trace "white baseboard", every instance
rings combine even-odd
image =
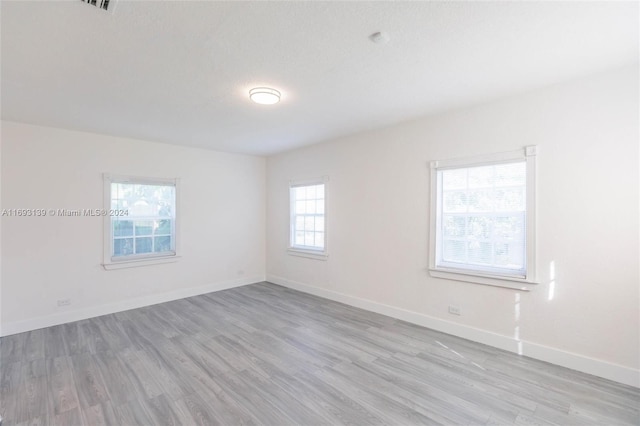
[[[120,302],[67,311],[22,321],[11,322],[2,324],[0,337],[52,326],[109,314],[190,297],[264,281],[265,276],[257,276],[234,280],[226,280],[202,286],[180,289],[164,293],[150,295]]]
[[[640,371],[627,367],[542,345],[472,327],[451,322],[419,313],[373,301],[356,297],[290,280],[282,277],[267,274],[266,280],[272,283],[381,314],[435,330],[543,361],[607,379],[635,387],[640,387]]]

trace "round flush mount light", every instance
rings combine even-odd
[[[260,87],[249,90],[249,96],[252,101],[259,104],[269,105],[277,103],[280,101],[281,93],[275,89],[264,87]]]

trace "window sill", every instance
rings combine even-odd
[[[429,268],[429,274],[433,277],[485,285],[506,288],[522,291],[531,291],[533,287],[539,283],[530,280],[508,277],[476,274],[459,271]]]
[[[322,252],[292,248],[288,248],[287,252],[293,256],[303,257],[322,261],[326,261],[329,255],[325,252]]]
[[[125,260],[114,262],[103,263],[102,265],[105,270],[113,270],[146,266],[169,263],[177,262],[180,258],[180,256],[173,255],[169,256],[150,258],[130,260]]]

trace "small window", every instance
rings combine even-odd
[[[326,184],[325,180],[319,180],[310,182],[298,183],[291,183],[290,188],[290,251],[294,254],[308,254],[318,256],[322,256],[326,255],[326,221],[325,206],[326,196],[325,192],[326,188]]]
[[[535,147],[528,147],[520,151],[462,160],[437,161],[432,163],[432,187],[431,248],[430,271],[435,276],[473,282],[509,286],[499,280],[532,283],[535,270],[535,161]]]
[[[123,265],[136,262],[128,266],[140,266],[141,262],[156,263],[160,260],[173,260],[177,254],[177,222],[176,208],[177,186],[177,179],[151,179],[128,177],[105,176],[105,255],[105,268],[109,269],[108,265]]]

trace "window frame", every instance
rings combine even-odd
[[[293,180],[289,181],[289,239],[287,251],[290,255],[309,258],[319,260],[326,260],[328,257],[328,217],[327,213],[328,199],[328,183],[329,179],[326,175],[318,178],[298,180]],[[324,185],[324,211],[323,215],[324,221],[324,248],[320,249],[306,248],[302,246],[297,246],[294,244],[295,230],[295,200],[293,196],[293,189],[297,187],[308,186],[314,186],[317,185]]]
[[[519,150],[472,157],[434,161],[430,162],[431,189],[430,206],[429,269],[429,275],[437,278],[510,288],[527,291],[531,290],[531,285],[536,285],[536,207],[536,166],[537,146],[526,146]],[[456,268],[438,265],[440,234],[439,229],[439,204],[438,171],[518,162],[524,161],[526,165],[525,255],[525,276],[518,276],[464,268]]]
[[[112,222],[112,217],[108,214],[103,215],[103,261],[102,265],[105,270],[109,270],[144,266],[175,262],[180,258],[180,244],[179,232],[180,228],[179,213],[180,209],[179,205],[180,195],[180,178],[174,178],[141,177],[137,176],[106,174],[103,174],[103,203],[105,212],[112,210],[111,201],[111,183],[129,183],[147,185],[162,185],[175,187],[175,209],[173,221],[173,226],[174,250],[170,253],[165,252],[156,254],[154,253],[116,257],[112,256],[113,250],[113,237],[111,232]]]

